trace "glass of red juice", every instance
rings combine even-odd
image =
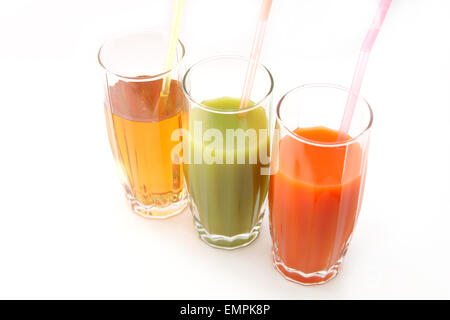
[[[366,173],[370,131],[373,117],[371,109],[367,101],[360,97],[357,103],[349,132],[339,137],[339,128],[348,95],[348,89],[336,85],[324,84],[310,84],[295,88],[282,97],[277,107],[276,130],[273,146],[269,192],[270,227],[273,246],[273,258],[276,269],[287,279],[304,285],[322,284],[336,276],[348,248],[361,206]]]

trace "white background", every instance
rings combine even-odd
[[[0,298],[267,298],[282,299],[357,298],[450,298],[450,216],[450,40],[450,0],[394,0],[372,54],[361,94],[372,104],[375,115],[365,197],[358,225],[342,270],[337,278],[323,286],[303,287],[285,280],[272,268],[270,235],[266,216],[260,238],[249,247],[230,252],[210,248],[198,239],[189,212],[165,221],[146,220],[130,212],[117,177],[107,139],[103,109],[103,76],[96,59],[97,49],[104,40],[119,32],[169,26],[173,2],[168,0],[88,1],[1,1],[0,8],[0,253]],[[377,0],[274,0],[261,61],[275,74],[275,102],[289,89],[308,82],[331,82],[349,86],[360,45],[377,7]],[[248,54],[260,0],[186,0],[181,38],[187,47],[187,64],[214,54]]]

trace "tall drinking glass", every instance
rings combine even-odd
[[[176,65],[170,70],[164,72],[164,62],[169,36],[161,32],[144,32],[118,37],[107,42],[100,48],[98,55],[99,62],[105,71],[105,113],[110,144],[128,200],[134,212],[148,218],[166,218],[182,211],[187,204],[182,163],[178,160],[178,153],[174,151],[179,144],[181,148],[181,139],[172,139],[173,132],[181,128],[181,111],[185,101],[179,78],[183,73],[184,45],[178,42]],[[165,77],[170,83],[170,94],[164,102],[159,102],[161,88]]]
[[[276,124],[277,132],[274,142],[271,178],[269,192],[270,227],[273,244],[273,253],[274,265],[284,277],[295,282],[307,285],[324,283],[336,275],[347,250],[361,206],[366,172],[370,130],[372,122],[372,111],[365,99],[359,98],[348,135],[338,141],[338,132],[349,90],[339,86],[323,84],[312,84],[299,87],[287,93],[278,104]]]
[[[184,140],[184,163],[186,182],[190,197],[190,207],[194,217],[194,223],[201,239],[211,246],[226,249],[238,248],[249,244],[258,236],[265,209],[269,182],[270,140],[272,129],[271,113],[273,80],[269,70],[262,65],[258,66],[250,102],[247,108],[238,109],[248,63],[248,59],[234,56],[221,56],[204,60],[194,65],[186,72],[183,82],[183,88],[188,101],[188,107],[183,118],[183,127],[186,131]]]

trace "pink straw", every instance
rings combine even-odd
[[[346,106],[341,124],[339,132],[338,140],[342,139],[348,132],[350,127],[356,104],[358,99],[366,68],[370,53],[384,20],[391,4],[392,0],[381,0],[376,15],[362,45],[353,78],[346,104]]]
[[[244,108],[248,106],[248,105],[253,87],[256,72],[260,56],[266,27],[272,3],[272,0],[264,0],[260,10],[260,14],[257,28],[253,42],[252,47],[249,64],[247,69],[245,81],[240,103],[240,108]]]

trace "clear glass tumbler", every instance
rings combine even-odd
[[[182,43],[178,42],[176,64],[170,71],[163,71],[169,36],[163,32],[149,31],[117,37],[105,43],[100,49],[98,55],[99,62],[105,71],[105,114],[110,144],[128,200],[134,212],[148,218],[167,218],[180,212],[187,206],[183,169],[177,149],[182,143],[181,138],[173,138],[173,133],[181,127],[181,111],[185,102],[181,87],[180,77],[184,74],[183,62],[184,48]],[[164,81],[169,81],[170,87],[169,96],[165,95],[166,99],[160,99],[160,93]]]
[[[183,126],[185,133],[183,152],[186,184],[190,197],[190,207],[194,217],[194,223],[201,239],[213,247],[232,249],[248,245],[259,235],[261,222],[265,211],[269,180],[270,158],[270,139],[273,129],[271,113],[273,82],[270,72],[262,65],[258,65],[253,90],[248,107],[239,109],[241,95],[249,59],[233,56],[220,56],[203,60],[193,66],[186,72],[183,82],[183,87],[188,103],[183,118]]]
[[[336,85],[320,84],[311,84],[296,88],[284,95],[277,106],[276,132],[273,145],[269,194],[270,227],[273,244],[273,255],[274,265],[285,278],[304,285],[318,284],[326,282],[335,276],[345,255],[354,229],[361,205],[366,173],[369,138],[372,121],[372,112],[370,106],[363,98],[359,98],[348,134],[338,138],[338,132],[349,90]]]

